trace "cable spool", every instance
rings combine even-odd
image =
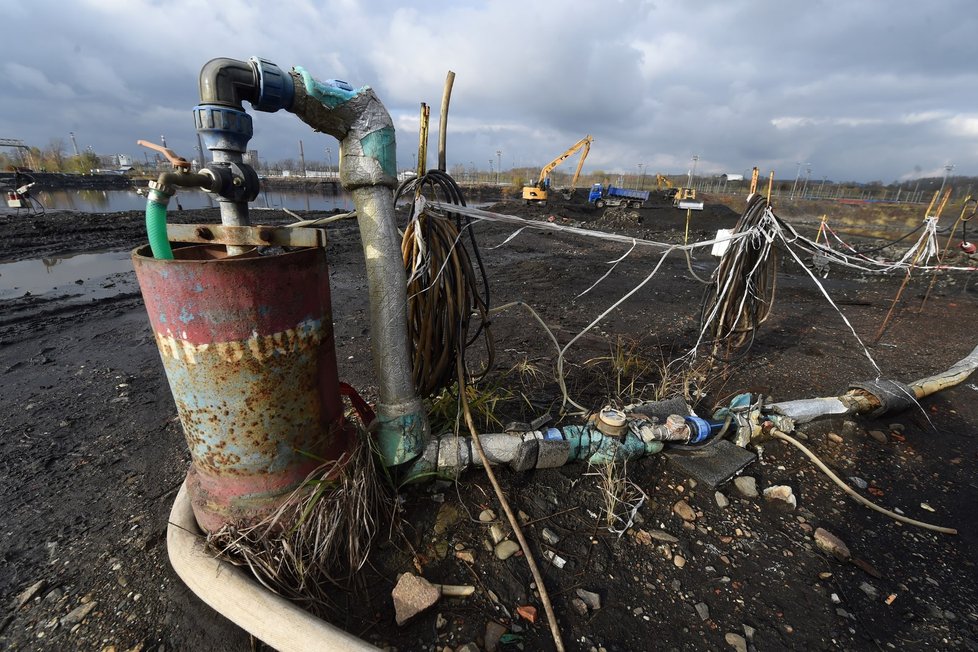
[[[482,334],[485,338],[487,357],[485,369],[477,376],[482,377],[491,368],[493,359],[493,344],[488,330],[489,286],[473,230],[469,226],[469,219],[453,212],[444,217],[425,211],[415,216],[413,204],[411,214],[402,239],[402,255],[408,278],[408,324],[416,389],[422,398],[430,396],[455,382],[455,359]],[[397,190],[395,201],[406,194],[420,195],[426,190],[447,203],[465,206],[465,200],[459,187],[449,175],[439,170],[430,170],[422,176],[407,180]],[[474,334],[469,334],[473,314],[481,319]],[[465,241],[464,231],[468,231],[468,246]]]

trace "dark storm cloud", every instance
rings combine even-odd
[[[813,178],[893,181],[916,173],[938,173],[949,159],[960,174],[978,174],[978,111],[973,106],[976,19],[970,3],[836,2],[599,2],[302,2],[264,3],[242,0],[215,3],[90,0],[85,2],[5,3],[4,93],[0,97],[0,136],[20,138],[41,147],[74,131],[81,147],[91,145],[99,152],[136,153],[135,139],[165,136],[170,145],[189,158],[196,143],[189,114],[197,99],[197,73],[203,63],[214,56],[264,56],[286,67],[300,63],[322,78],[337,77],[376,87],[399,126],[399,163],[411,165],[419,101],[437,107],[447,69],[457,72],[450,117],[449,161],[485,169],[501,150],[503,165],[541,165],[588,132],[596,138],[587,167],[632,172],[640,162],[652,171],[683,173],[696,152],[700,173],[743,172],[755,164],[791,178],[800,163],[811,163]],[[296,157],[300,137],[308,158],[322,159],[335,142],[310,132],[291,116],[258,114],[253,145],[266,160]]]

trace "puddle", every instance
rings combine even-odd
[[[41,295],[50,293],[69,294],[82,294],[91,298],[100,298],[114,295],[124,291],[130,291],[135,285],[129,251],[112,252],[45,258],[0,264],[0,299],[9,299],[23,296],[27,293]]]

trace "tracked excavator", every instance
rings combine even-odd
[[[524,186],[522,195],[527,204],[543,202],[547,200],[550,187],[550,173],[565,160],[579,151],[583,150],[580,157],[576,170],[569,188],[562,191],[565,197],[569,199],[577,184],[585,160],[587,156],[593,139],[590,135],[587,135],[542,168],[536,184],[529,186]]]

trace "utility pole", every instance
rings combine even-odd
[[[165,135],[161,135],[161,142],[163,146],[163,147],[167,147],[166,138],[165,140]]]
[[[804,198],[806,194],[807,188],[811,173],[811,167],[806,167],[806,177],[801,193],[801,197]],[[809,166],[811,164],[805,164]]]
[[[488,163],[489,165],[489,174],[488,179],[491,181],[493,177],[494,173],[493,166],[494,164],[492,159],[489,159]]]
[[[501,149],[496,151],[497,161],[496,176],[496,180],[497,186],[499,183],[499,176],[501,168]]]
[[[75,136],[73,132],[69,132],[69,136],[72,144],[74,156],[77,157],[79,156],[79,152],[76,141]]]
[[[306,166],[304,156],[304,152],[303,143],[301,139],[299,140],[300,158],[300,164],[301,174],[304,178],[306,175]]]
[[[327,172],[331,174],[331,166],[332,168],[331,159],[331,151],[330,147],[326,147],[325,150],[327,161]],[[415,156],[417,155],[412,155]]]

